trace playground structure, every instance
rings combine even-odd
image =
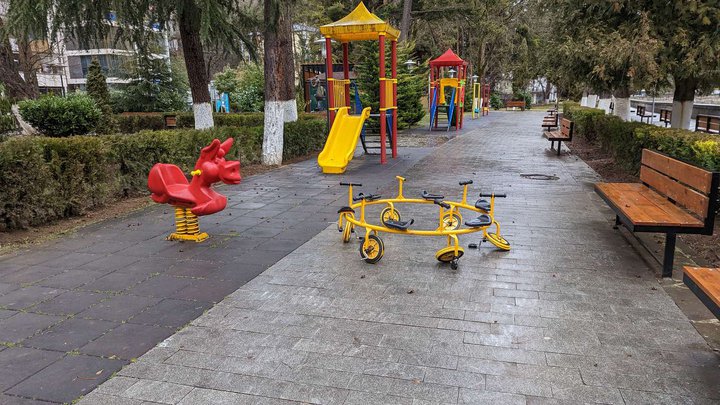
[[[473,83],[473,93],[472,118],[475,119],[480,116],[484,116],[489,114],[490,107],[489,103],[490,97],[490,84]]]
[[[449,131],[453,125],[457,131],[462,128],[464,110],[465,88],[468,67],[468,63],[462,59],[449,48],[447,51],[437,58],[429,62],[430,68],[430,130],[434,130],[439,128],[439,123],[440,112],[444,111],[447,118],[446,127],[440,128]],[[448,102],[445,90],[448,87],[453,88]]]
[[[361,237],[360,252],[361,258],[368,263],[377,263],[383,257],[385,248],[382,240],[379,236],[380,232],[420,236],[446,236],[446,246],[437,251],[435,256],[438,261],[450,264],[452,269],[457,269],[458,259],[463,256],[464,250],[459,244],[458,235],[483,231],[482,242],[487,240],[501,250],[510,250],[510,244],[500,234],[500,226],[494,218],[495,198],[506,197],[504,194],[480,193],[480,197],[473,206],[467,203],[468,186],[474,184],[472,180],[458,182],[463,188],[462,201],[444,201],[444,196],[423,191],[420,199],[406,198],[403,194],[403,184],[406,179],[398,175],[398,194],[395,198],[383,199],[378,195],[361,193],[356,196],[353,195],[353,187],[362,187],[359,183],[339,183],[348,187],[348,205],[339,209],[338,229],[342,234],[342,241],[348,243],[357,226],[365,229],[364,237]],[[415,230],[410,228],[414,223],[414,219],[403,221],[395,204],[434,204],[439,206],[438,228],[431,230]],[[366,210],[368,206],[386,204],[380,215],[381,225],[369,224],[366,219]],[[477,218],[463,222],[467,228],[461,228],[463,221],[460,209],[466,210],[480,214]],[[360,213],[359,219],[354,216],[359,207]],[[487,232],[491,226],[495,226],[495,232]]]
[[[200,242],[208,238],[208,233],[200,233],[198,217],[215,213],[224,210],[227,204],[227,197],[218,193],[211,188],[212,184],[222,181],[226,184],[237,184],[241,182],[240,161],[226,161],[225,156],[233,145],[233,138],[229,138],[222,143],[216,138],[209,145],[203,148],[191,174],[192,179],[189,183],[186,176],[178,166],[170,164],[158,163],[151,168],[148,178],[148,187],[151,192],[151,198],[158,203],[169,204],[175,206],[175,217],[176,231],[168,236],[168,240]]]
[[[321,34],[325,37],[327,92],[330,131],[325,147],[318,157],[318,163],[324,173],[340,174],[344,172],[353,155],[366,120],[370,117],[378,117],[380,126],[380,164],[387,163],[386,139],[389,135],[392,157],[397,158],[397,41],[400,31],[368,11],[362,1],[350,14],[335,22],[320,27]],[[378,114],[371,114],[369,107],[363,109],[359,115],[350,115],[350,77],[348,55],[350,41],[378,40],[379,44],[379,70],[380,102]],[[332,48],[332,40],[342,43],[343,59],[343,80],[333,78]],[[387,39],[391,43],[391,78],[386,77],[385,49]]]

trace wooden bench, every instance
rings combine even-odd
[[[551,150],[554,149],[554,142],[558,141],[557,152],[558,157],[561,151],[561,145],[563,141],[567,142],[571,142],[574,130],[574,122],[571,121],[565,118],[562,118],[560,127],[558,131],[549,131],[542,133],[551,143]]]
[[[644,122],[644,119],[647,119],[648,123],[650,122],[650,119],[654,117],[654,113],[647,113],[646,111],[646,107],[644,106],[638,105],[636,108],[636,115],[641,118],[640,119],[641,122]]]
[[[659,117],[659,121],[665,123],[665,127],[672,123],[671,122],[672,114],[672,110],[665,109],[661,109],[660,112]]]
[[[595,190],[616,213],[615,228],[622,224],[632,232],[666,233],[662,277],[672,277],[676,237],[677,233],[712,235],[718,207],[718,189],[720,185],[720,173],[714,173],[644,148],[642,154],[640,176],[641,183],[599,183],[595,185]]]
[[[713,314],[716,318],[720,319],[720,268],[703,268],[684,266],[683,281],[689,288]]]
[[[556,111],[555,113],[551,112],[553,110],[548,110],[550,113],[551,111],[550,115],[544,117],[541,126],[542,128],[546,128],[548,131],[552,128],[557,128],[558,126],[559,120],[559,116]]]
[[[523,112],[525,109],[526,104],[524,100],[512,100],[507,102],[506,106],[506,110],[510,108],[516,108],[514,107],[520,108]]]
[[[714,116],[697,114],[696,118],[695,129],[696,132],[702,132],[714,134],[720,134],[720,116]]]

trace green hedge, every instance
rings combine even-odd
[[[574,121],[576,135],[589,141],[598,143],[605,151],[611,154],[616,162],[623,168],[632,173],[637,173],[640,167],[641,151],[645,148],[658,151],[680,160],[714,171],[720,171],[720,139],[715,135],[706,134],[679,129],[665,128],[637,122],[626,122],[615,116],[605,115],[603,110],[581,107],[575,103],[564,103],[563,110],[565,117]]]
[[[36,137],[16,137],[0,143],[0,182],[0,231],[38,225],[62,218],[78,215],[123,197],[147,194],[147,176],[151,167],[158,162],[178,164],[187,174],[192,169],[201,149],[216,137],[222,140],[232,136],[236,139],[235,146],[227,155],[230,160],[240,158],[242,166],[260,162],[263,136],[261,127],[217,127],[206,131],[186,130],[143,131],[135,134],[99,136],[79,136],[64,138]],[[318,150],[322,147],[325,137],[325,122],[321,120],[302,120],[286,125],[284,158],[289,159]]]
[[[120,133],[129,134],[138,132],[144,130],[163,130],[165,125],[164,120],[164,115],[160,113],[156,114],[128,115],[115,115],[114,119]]]
[[[118,125],[119,131],[126,134],[139,132],[143,130],[151,130],[155,131],[164,129],[164,118],[168,113],[148,113],[140,115],[115,115],[115,120]],[[215,113],[213,116],[216,127],[232,126],[233,127],[250,127],[263,126],[264,122],[264,113]],[[183,128],[190,129],[194,128],[194,117],[192,113],[188,112],[177,113],[177,128]],[[308,120],[325,119],[325,115],[301,113],[298,120]]]
[[[15,120],[12,115],[4,114],[0,114],[0,134],[3,134],[7,132],[13,131],[17,129]]]

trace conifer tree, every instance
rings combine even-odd
[[[98,107],[103,112],[97,128],[97,133],[110,133],[114,128],[112,116],[112,110],[110,104],[110,98],[107,86],[106,79],[101,66],[96,57],[93,59],[88,69],[86,87],[88,95],[93,99]]]

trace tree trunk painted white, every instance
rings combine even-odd
[[[676,128],[689,129],[692,112],[694,103],[695,93],[699,84],[696,79],[691,77],[687,78],[673,77],[674,81],[673,108],[671,119],[671,127]]]
[[[291,102],[295,104],[295,100],[279,101],[274,101],[266,100],[264,111],[264,135],[262,151],[262,163],[265,165],[278,165],[282,164],[283,150],[284,143],[283,134],[284,134],[285,110],[289,107],[285,105]]]
[[[673,101],[672,113],[671,118],[671,127],[674,128],[690,129],[690,122],[694,104],[694,100],[688,100],[684,101]]]
[[[606,114],[610,114],[611,110],[610,109],[611,98],[600,98],[598,102],[598,108],[604,110]]]
[[[28,123],[24,121],[19,111],[19,107],[16,103],[10,107],[12,112],[20,126],[22,134],[27,135],[33,135],[38,133],[38,131]]]
[[[597,107],[597,103],[598,97],[597,95],[591,94],[592,95],[588,95],[587,102],[587,106],[591,108],[595,108]]]
[[[587,96],[583,96],[581,99],[580,104],[582,107],[586,107],[588,102],[588,98]]]
[[[284,122],[293,122],[298,120],[298,116],[297,101],[293,100],[282,101],[284,109],[283,115]]]
[[[614,115],[617,116],[624,121],[630,121],[630,97],[624,98],[616,97],[614,105]]]
[[[195,124],[195,129],[206,129],[214,127],[213,111],[210,103],[205,102],[203,103],[193,103],[193,109]]]

